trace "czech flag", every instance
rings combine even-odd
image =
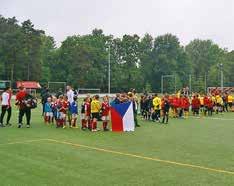
[[[111,105],[111,115],[112,127],[112,131],[118,131],[116,132],[123,131],[134,131],[135,125],[134,121],[133,106],[132,102],[125,102],[127,103],[115,104]]]

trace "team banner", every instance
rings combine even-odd
[[[17,81],[16,84],[17,84],[17,88],[21,87],[19,86],[24,86],[25,88],[32,89],[38,89],[42,87],[40,86],[39,82],[33,81]]]
[[[112,131],[118,132],[125,131],[134,131],[135,127],[133,110],[133,106],[132,102],[128,102],[124,103],[118,104],[113,104],[111,107],[111,113],[112,127]]]

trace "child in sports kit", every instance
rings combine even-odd
[[[179,118],[184,118],[184,102],[182,101],[184,101],[182,93],[179,98],[178,96],[178,110]]]
[[[84,125],[86,128],[83,129],[86,129],[87,128],[87,124],[88,124],[88,129],[91,130],[92,130],[91,121],[91,106],[90,99],[91,98],[87,97],[85,103],[85,124]]]
[[[97,121],[99,117],[99,114],[101,109],[101,105],[99,101],[99,96],[97,95],[95,95],[94,98],[91,103],[91,108],[92,122],[91,127],[92,125],[92,132],[96,132],[97,130]]]
[[[51,123],[53,117],[52,106],[52,100],[50,96],[49,98],[48,96],[47,101],[44,106],[44,118],[45,124]]]
[[[200,104],[200,110],[202,115],[206,115],[203,113],[205,113],[204,100],[204,96],[202,95],[199,96]]]
[[[58,99],[56,106],[58,110],[58,123],[57,127],[61,127],[66,128],[66,112],[68,108],[68,103],[61,94],[59,97],[59,101]]]
[[[204,116],[207,116],[209,104],[209,98],[206,94],[204,97]]]
[[[62,111],[63,124],[63,128],[66,128],[67,124],[66,123],[67,116],[67,112],[69,108],[69,104],[67,96],[64,96],[64,101],[63,99],[62,107],[60,111],[61,113]]]
[[[179,99],[175,94],[173,97],[173,110],[174,108],[173,113],[173,117],[176,118],[178,117],[178,113],[179,103]]]
[[[220,113],[223,113],[223,100],[221,96],[220,95],[216,95],[216,104],[217,108],[216,113],[217,115],[220,111]]]
[[[233,108],[233,100],[234,100],[232,95],[230,94],[228,94],[227,97],[229,109],[231,111],[233,110],[232,106]]]
[[[64,115],[62,111],[63,101],[63,97],[61,94],[55,103],[55,113],[54,111],[56,120],[56,126],[57,128],[62,127],[63,127],[64,117],[63,119]]]
[[[71,114],[71,127],[73,128],[77,128],[76,122],[77,120],[78,111],[77,98],[75,95],[73,98],[73,102],[69,105],[69,109]]]
[[[169,119],[169,116],[170,104],[167,96],[165,96],[162,102],[162,110],[163,116],[162,123],[166,122],[164,123],[167,124]]]
[[[192,103],[193,115],[199,117],[200,103],[199,96],[197,95],[195,95],[192,100]]]
[[[106,96],[103,98],[102,107],[102,113],[103,129],[105,131],[109,131],[109,129],[107,127],[109,120],[109,114],[110,108],[108,96]]]
[[[204,100],[204,104],[206,109],[206,112],[205,114],[206,116],[208,111],[208,116],[212,116],[213,112],[213,105],[214,107],[213,103],[212,98],[211,96],[205,96]]]
[[[81,105],[81,129],[84,130],[88,127],[86,125],[85,114],[85,105],[86,99],[84,99]]]
[[[54,123],[54,120],[58,119],[56,117],[56,112],[57,114],[56,110],[57,112],[56,105],[57,99],[54,95],[52,98],[51,106],[53,115],[52,119],[52,123]]]
[[[183,99],[184,111],[184,117],[187,118],[189,117],[189,112],[190,102],[188,96],[185,95]]]

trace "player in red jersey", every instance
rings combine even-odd
[[[69,108],[69,104],[68,97],[66,96],[64,96],[64,100],[62,105],[61,112],[63,112],[64,116],[63,128],[67,128],[66,127],[67,123],[66,125],[67,113]],[[69,122],[70,128],[71,126]]]
[[[209,96],[208,99],[208,105],[207,103],[208,111],[208,116],[212,116],[213,112],[214,102],[213,104],[212,96]]]
[[[169,95],[168,101],[170,106],[170,111],[169,112],[170,114],[169,115],[173,117],[174,113],[174,109],[173,100],[173,95]]]
[[[184,116],[183,117],[184,112],[184,108],[183,95],[180,95],[180,96],[177,101],[178,103],[178,110],[179,118],[183,118]]]
[[[105,131],[109,131],[109,129],[107,127],[109,120],[109,113],[110,109],[109,100],[108,96],[104,96],[106,97],[103,97],[103,102],[101,107],[102,111],[102,116],[103,126],[103,130]]]
[[[87,97],[85,101],[85,105],[84,103],[85,107],[85,124],[84,125],[86,128],[82,128],[85,129],[87,128],[87,124],[88,124],[88,129],[91,130],[92,129],[91,124],[91,107],[90,100],[91,102],[90,97]]]
[[[192,105],[193,113],[194,117],[195,115],[199,117],[200,103],[199,95],[195,95],[192,100]]]
[[[206,116],[208,111],[209,99],[207,95],[205,95],[203,100],[204,102],[204,115]]]
[[[63,105],[64,99],[63,95],[60,95],[58,100],[57,100],[55,105],[57,110],[57,119],[56,121],[57,127],[62,127],[64,126],[65,118],[64,110]]]
[[[82,103],[81,106],[81,129],[84,130],[88,127],[86,125],[85,114],[85,106],[86,98],[85,98]]]
[[[172,117],[177,118],[178,116],[178,109],[180,105],[180,101],[178,97],[175,95],[174,94],[173,100],[174,114],[174,116]]]
[[[189,114],[190,101],[189,100],[188,96],[184,96],[183,99],[184,114],[184,117],[187,118],[188,118]]]

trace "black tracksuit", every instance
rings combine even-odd
[[[165,118],[166,119],[166,123],[168,123],[169,115],[170,104],[169,103],[166,99],[163,104],[163,118],[162,123],[164,123],[165,122]]]

